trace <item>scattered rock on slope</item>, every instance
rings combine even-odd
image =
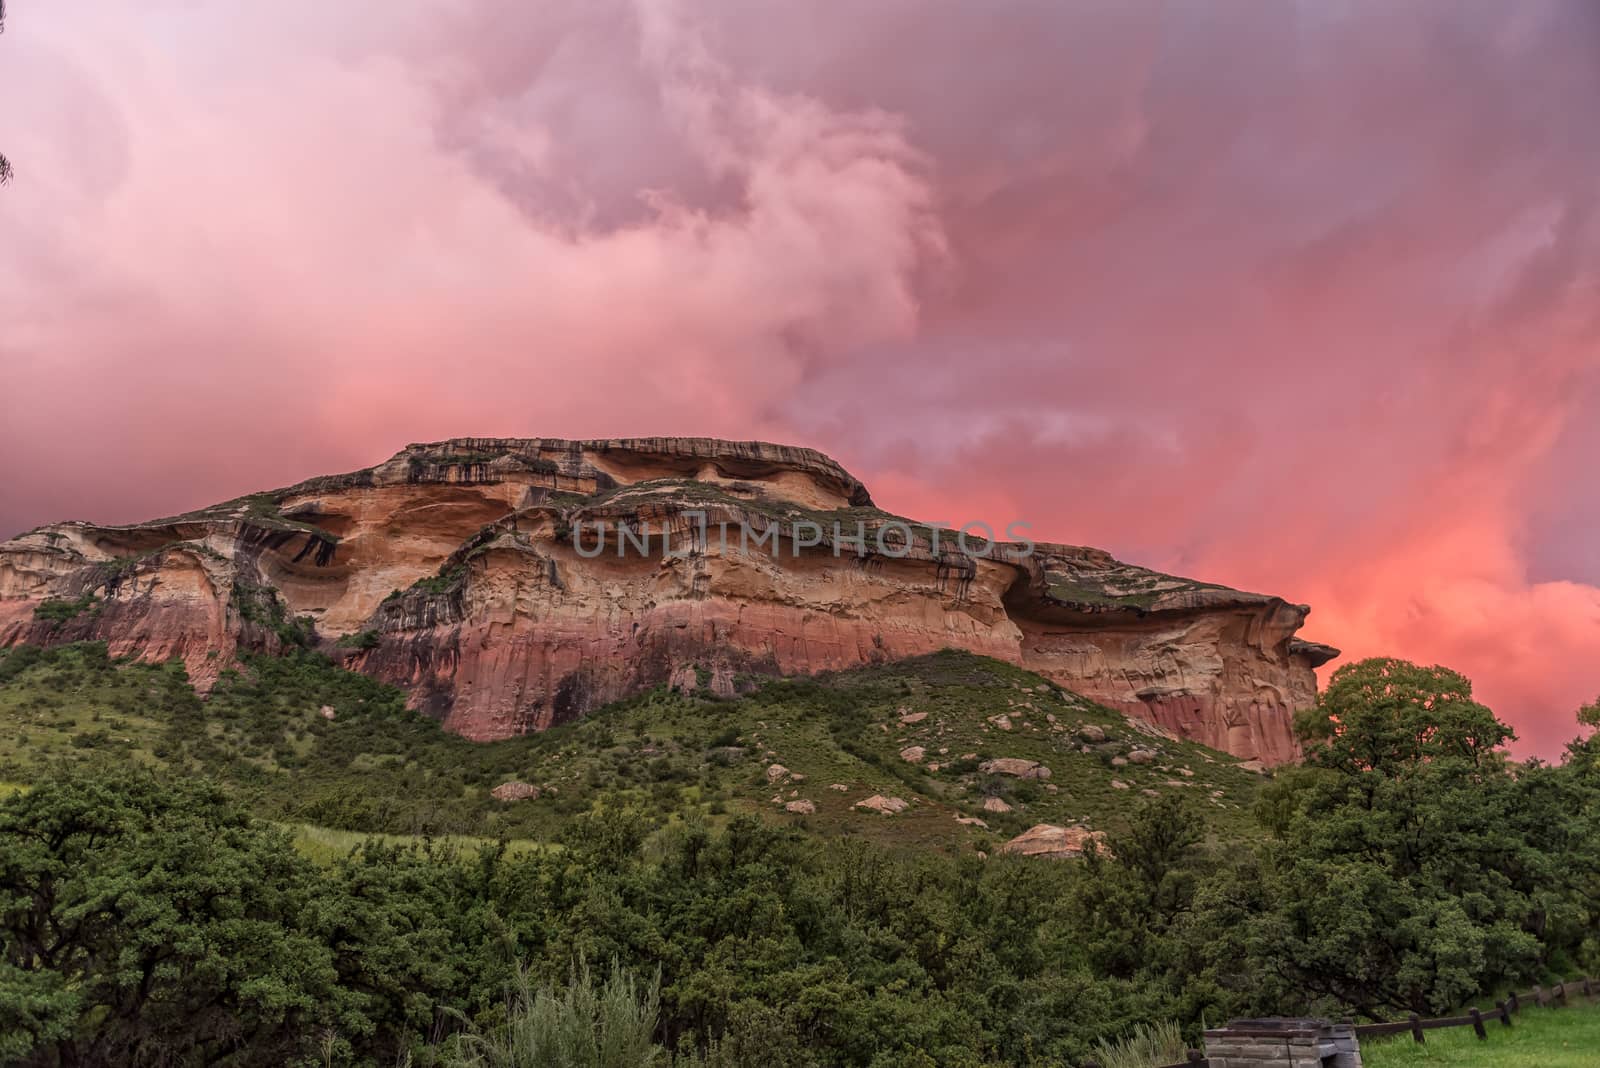
[[[1103,833],[1090,830],[1081,826],[1062,826],[1046,824],[1038,824],[998,848],[999,852],[1025,856],[1064,859],[1082,856],[1088,841],[1100,842],[1103,849]]]
[[[980,771],[986,774],[1005,775],[1025,779],[1035,779],[1042,780],[1051,778],[1051,770],[1039,762],[1018,758],[999,758],[986,761],[980,765]]]

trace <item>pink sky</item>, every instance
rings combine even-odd
[[[878,0],[865,4],[544,0],[537,4],[17,0],[0,45],[0,144],[18,171],[0,199],[0,537],[57,518],[132,521],[375,461],[408,442],[457,435],[709,435],[806,443],[840,458],[892,509],[924,518],[1032,521],[1037,536],[1103,546],[1133,561],[1312,603],[1310,638],[1459,668],[1523,738],[1519,751],[1556,755],[1579,705],[1600,693],[1600,141],[1600,10],[1586,0],[1561,3],[1231,4]]]

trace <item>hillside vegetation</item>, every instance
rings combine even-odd
[[[38,1068],[101,1064],[457,1068],[535,1063],[570,1068],[1072,1068],[1110,1042],[1155,1034],[1194,1043],[1205,1023],[1252,1015],[1435,1016],[1492,992],[1600,967],[1600,741],[1576,740],[1561,766],[1511,762],[1502,747],[1510,734],[1455,672],[1380,659],[1342,667],[1300,726],[1308,761],[1262,782],[1219,755],[1151,736],[1021,670],[949,653],[820,679],[772,683],[734,701],[658,691],[538,736],[475,746],[406,711],[395,692],[307,653],[246,662],[201,703],[176,669],[112,663],[98,645],[45,652],[17,649],[0,661],[6,783],[27,785],[0,797],[0,1062]],[[1076,862],[997,854],[1002,837],[1043,818],[1105,830]],[[989,758],[1049,766],[1049,780],[984,772]],[[513,779],[542,791],[537,799],[498,802],[488,791]],[[866,795],[907,800],[892,816],[853,808]],[[1531,1012],[1524,1047],[1542,1061]],[[603,1037],[622,1053],[583,1053]]]
[[[601,805],[635,804],[664,821],[699,816],[715,824],[747,811],[824,834],[859,834],[888,842],[983,850],[1037,823],[1123,828],[1136,799],[1173,794],[1191,798],[1215,830],[1232,835],[1253,827],[1247,811],[1261,779],[1224,754],[1141,730],[1116,713],[1077,697],[1024,670],[971,654],[952,652],[812,679],[762,680],[754,693],[727,700],[657,689],[547,732],[491,743],[466,742],[405,707],[402,693],[307,651],[253,658],[223,676],[208,700],[196,698],[177,663],[159,666],[114,662],[97,643],[44,650],[23,647],[0,658],[0,780],[30,781],[52,766],[106,754],[221,779],[258,813],[276,819],[360,832],[552,839],[570,818]],[[995,758],[1034,762],[1049,770],[1046,780],[983,771]],[[539,788],[538,798],[498,802],[490,791],[512,780]],[[904,800],[905,810],[889,815],[853,807],[873,795]]]

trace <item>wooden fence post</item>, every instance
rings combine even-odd
[[[1511,1013],[1505,1001],[1497,1001],[1496,1006],[1504,1026],[1508,1028],[1512,1027]]]
[[[1519,1012],[1520,1008],[1519,995],[1514,991],[1509,994],[1507,1001],[1510,1008],[1513,1013]]]
[[[1189,1063],[1196,1064],[1201,1063],[1206,1059],[1203,1053],[1197,1049],[1189,1049],[1187,1052],[1187,1059]]]
[[[1536,985],[1533,988],[1533,993],[1536,1005],[1543,1007],[1547,1001],[1542,986]]]
[[[1585,997],[1589,997],[1592,996],[1592,990],[1590,978],[1584,975],[1581,981],[1582,991]]]
[[[1412,1037],[1416,1043],[1421,1044],[1425,1043],[1425,1039],[1419,1015],[1414,1012],[1409,1014],[1408,1020],[1410,1024]]]
[[[1555,999],[1560,1005],[1564,1006],[1567,1000],[1566,985],[1564,982],[1557,985],[1554,992]]]
[[[1474,1031],[1477,1037],[1481,1040],[1487,1040],[1487,1033],[1485,1029],[1480,1011],[1475,1007],[1469,1009],[1469,1013]]]

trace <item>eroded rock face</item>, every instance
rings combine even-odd
[[[653,684],[731,697],[741,677],[846,668],[957,647],[1017,663],[1162,729],[1268,765],[1296,758],[1290,714],[1315,699],[1314,668],[1337,653],[1294,637],[1309,610],[1300,605],[1133,568],[1097,550],[1058,545],[995,545],[988,559],[974,559],[931,530],[878,511],[862,484],[820,452],[777,445],[684,437],[616,440],[464,439],[408,447],[376,467],[247,497],[185,515],[122,528],[64,522],[0,544],[0,645],[106,639],[113,655],[182,660],[202,690],[243,650],[274,652],[297,642],[318,645],[358,669],[405,688],[415,706],[471,739],[492,739],[551,726]]]

